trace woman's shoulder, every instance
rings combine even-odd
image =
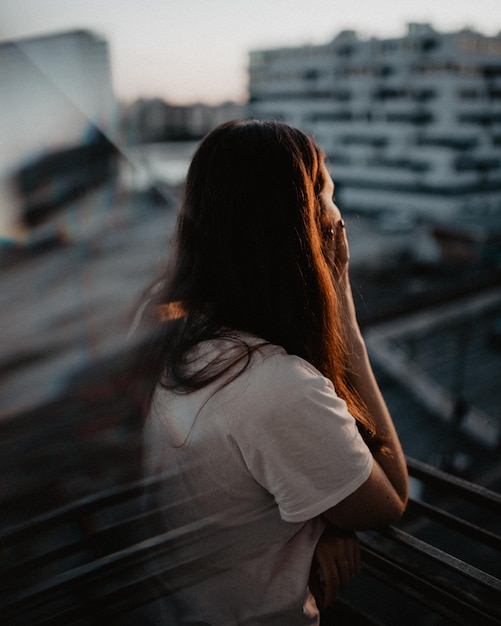
[[[303,398],[319,391],[335,396],[335,392],[331,382],[327,379],[310,363],[301,357],[296,355],[290,354],[281,346],[266,342],[251,336],[247,336],[251,349],[247,366],[235,380],[229,396],[238,395],[244,398],[251,398],[255,406],[264,405],[270,407],[279,402],[283,406],[297,403]]]
[[[198,370],[208,370],[213,367],[221,372],[208,387],[207,392],[209,396],[215,392],[219,402],[227,406],[243,406],[250,405],[256,409],[266,411],[271,407],[293,405],[312,395],[325,394],[336,397],[332,382],[327,379],[310,363],[299,356],[290,354],[281,346],[272,343],[252,334],[240,331],[228,331],[215,338],[202,342],[190,356],[192,367]]]
[[[281,347],[268,344],[256,350],[249,365],[244,372],[222,391],[219,400],[224,422],[228,432],[242,445],[257,446],[256,442],[264,436],[272,439],[276,436],[292,445],[292,440],[320,437],[333,438],[340,431],[353,433],[355,429],[354,422],[343,399],[338,396],[331,381],[324,376],[311,364],[301,357],[289,354]],[[267,447],[264,442],[257,447]]]
[[[280,381],[287,382],[296,379],[323,378],[322,374],[310,363],[301,357],[287,352],[282,346],[272,343],[252,334],[240,331],[236,331],[211,342],[211,350],[213,354],[221,354],[225,352],[232,352],[236,355],[240,354],[248,358],[248,375],[253,376],[258,376],[266,378],[272,376],[272,380],[276,383]]]

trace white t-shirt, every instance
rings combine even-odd
[[[174,393],[159,387],[155,393],[145,430],[147,468],[150,473],[164,476],[155,495],[156,502],[162,507],[162,526],[168,545],[163,577],[175,616],[169,617],[173,624],[209,624],[213,626],[291,626],[318,623],[318,613],[306,589],[314,548],[326,524],[318,516],[355,491],[370,476],[372,457],[343,401],[336,394],[332,384],[305,360],[287,354],[281,347],[266,345],[253,353],[248,366],[237,378],[221,388],[221,380],[193,393]],[[202,344],[197,364],[208,362],[228,345],[221,340]]]

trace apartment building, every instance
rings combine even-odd
[[[0,51],[2,94],[0,101],[0,127],[5,151],[0,166],[17,166],[20,161],[29,159],[43,151],[80,142],[90,125],[109,132],[116,113],[116,106],[112,89],[108,42],[98,34],[83,30],[72,30],[40,36],[0,42]]]
[[[241,117],[245,114],[245,105],[235,102],[229,101],[214,105],[208,105],[201,102],[188,105],[174,105],[160,98],[140,99],[133,103],[124,114],[123,126],[127,142],[131,144],[140,143],[183,140],[187,141],[199,139],[219,124],[229,120]]]
[[[384,213],[406,219],[427,219],[449,221],[463,216],[501,214],[501,36],[490,37],[468,30],[441,34],[427,24],[409,24],[407,32],[402,38],[362,40],[354,31],[343,31],[327,44],[251,51],[249,67],[249,115],[262,119],[278,119],[299,127],[315,137],[327,155],[338,190],[337,195],[345,211]]]
[[[0,134],[2,141],[0,152],[0,234],[23,239],[25,234],[18,219],[36,196],[36,205],[48,204],[67,195],[68,187],[78,187],[81,183],[82,167],[73,160],[78,159],[77,152],[64,152],[91,143],[99,132],[113,139],[115,131],[117,107],[113,93],[111,77],[111,66],[108,42],[104,37],[91,31],[77,29],[14,40],[0,41]],[[21,184],[12,179],[27,168],[29,169]],[[67,171],[72,168],[72,177]]]

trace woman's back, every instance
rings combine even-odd
[[[253,352],[248,367],[234,380],[219,389],[222,380],[186,395],[159,388],[154,396],[147,424],[147,454],[149,471],[162,474],[165,478],[156,497],[163,510],[163,527],[173,538],[168,561],[173,568],[165,578],[165,585],[179,589],[175,599],[184,606],[181,614],[216,624],[307,624],[316,622],[303,615],[309,570],[316,544],[326,524],[317,517],[366,480],[372,465],[372,458],[359,435],[354,421],[328,381],[303,359],[288,355],[279,347],[267,345]],[[206,342],[198,357],[203,364],[215,357],[227,341]]]

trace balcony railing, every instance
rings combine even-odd
[[[401,597],[412,598],[421,608],[420,624],[451,623],[468,625],[501,624],[501,583],[497,561],[501,550],[500,522],[501,518],[501,495],[410,458],[408,463],[409,475],[423,485],[434,488],[433,499],[438,499],[438,505],[412,497],[400,528],[391,527],[380,533],[365,533],[361,535],[364,570],[393,589]],[[444,538],[450,547],[446,550],[439,547]],[[400,617],[407,623],[416,623],[405,614]],[[450,545],[458,546],[459,557],[452,552]],[[456,541],[451,541],[451,535],[456,535]],[[449,621],[437,621],[437,616]],[[483,564],[477,567],[476,560]],[[488,530],[491,525],[496,531]],[[435,621],[429,621],[432,614]]]
[[[162,531],[157,522],[159,511],[145,508],[144,494],[158,485],[161,478],[140,479],[141,423],[137,406],[124,392],[128,369],[126,358],[113,357],[80,373],[62,397],[0,422],[0,626],[49,625],[142,624],[131,612],[151,604],[166,591],[158,582],[160,573],[173,574],[168,556],[177,537]],[[501,624],[501,494],[408,457],[412,496],[407,511],[399,523],[380,532],[360,532],[363,557],[363,571],[341,594],[334,610],[323,614],[322,625],[351,626],[375,624],[417,626],[460,624],[471,626]],[[488,483],[497,489],[501,475],[496,465]]]
[[[381,532],[361,533],[364,587],[357,589],[357,582],[343,594],[334,610],[324,615],[322,623],[351,624],[441,624],[488,625],[501,624],[500,533],[501,495],[409,458],[408,465],[414,488],[418,485],[426,497],[412,498],[408,510],[400,523]],[[151,535],[146,531],[157,511],[141,509],[141,498],[146,489],[154,488],[157,479],[148,479],[105,490],[40,515],[24,523],[3,530],[0,539],[1,570],[0,575],[0,612],[2,625],[126,623],[126,616],[133,609],[153,601],[158,594],[157,575],[169,570],[169,547],[173,538],[167,534]],[[444,536],[449,545],[452,535],[460,536],[458,555],[440,546]],[[383,609],[373,602],[366,590],[380,584],[386,591],[379,593]],[[383,608],[389,604],[400,611],[399,621],[394,621]]]

